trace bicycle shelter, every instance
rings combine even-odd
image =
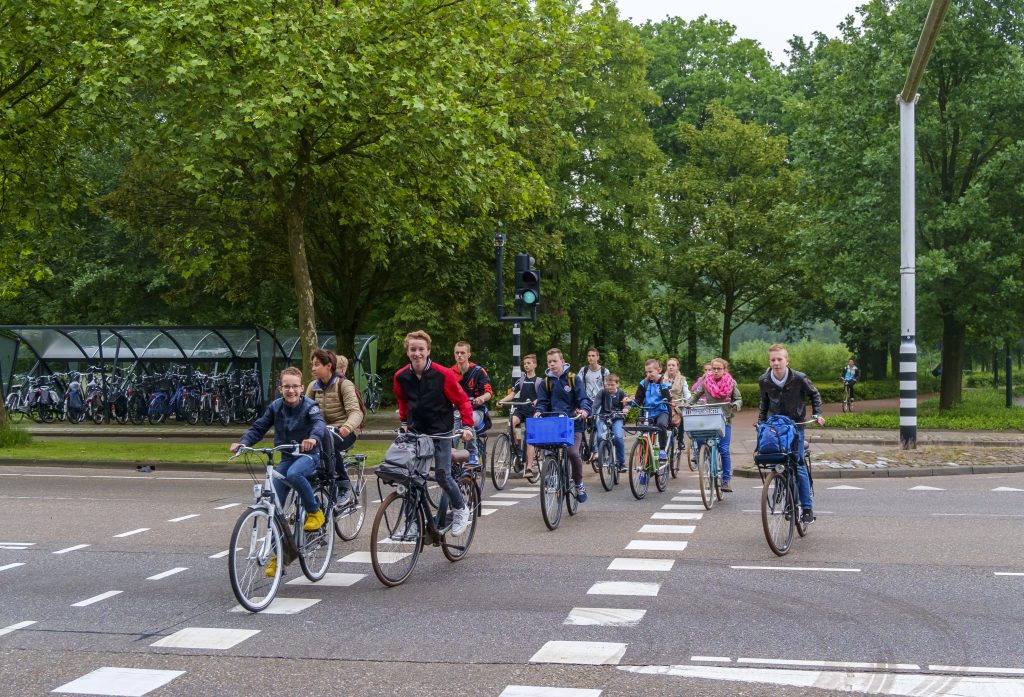
[[[257,326],[162,326],[0,325],[0,391],[5,399],[12,386],[16,374],[43,375],[61,371],[84,371],[94,365],[104,374],[118,367],[148,373],[157,372],[157,367],[175,363],[214,372],[225,372],[241,367],[258,369],[264,395],[273,395],[276,371],[301,360],[301,347],[297,332],[271,330]],[[365,373],[376,370],[376,336],[357,338],[354,373],[365,387]],[[319,332],[318,345],[333,350],[337,344],[334,332]]]

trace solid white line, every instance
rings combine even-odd
[[[91,546],[90,544],[80,544],[53,552],[53,554],[64,554]]]
[[[792,567],[770,566],[732,566],[729,568],[740,570],[762,570],[785,571],[813,571],[836,572],[861,572],[860,568],[837,568],[815,567]]]
[[[84,607],[101,601],[114,596],[123,592],[119,590],[109,591],[73,604],[70,606],[75,607]]]
[[[159,580],[184,571],[188,569],[188,567],[176,567],[169,570],[153,576],[147,578],[146,580]]]
[[[737,663],[758,664],[788,666],[827,667],[890,670],[920,670],[920,666],[916,664],[865,662],[852,662],[808,660],[774,659],[748,658],[741,657],[737,659]]]
[[[972,513],[932,513],[931,516],[960,517],[979,517],[983,518],[987,517],[992,518],[1001,518],[1006,517],[1015,518],[1024,517],[1024,514],[994,514]]]
[[[733,660],[729,657],[700,656],[691,656],[689,661],[696,662],[720,662],[729,663]]]
[[[213,510],[223,510],[231,508],[237,506],[242,505],[239,503],[232,503],[217,507]]]
[[[187,515],[172,519],[169,519],[167,522],[175,523],[184,521],[192,518],[199,517],[200,514],[189,514]]]
[[[113,538],[123,538],[144,532],[150,530],[150,528],[140,528],[137,529],[114,535]]]
[[[25,565],[27,563],[21,562],[11,563],[0,567],[0,571],[8,570]]]
[[[994,575],[999,576],[1024,576],[1024,573],[1018,572],[994,572]]]
[[[0,636],[8,634],[20,629],[27,627],[36,623],[38,621],[23,621],[8,626],[0,629]]]
[[[991,674],[1024,675],[1024,669],[1014,668],[978,667],[953,666],[939,665],[929,665],[928,669],[933,671],[942,672]]]
[[[596,689],[562,688],[558,687],[540,686],[508,685],[498,697],[600,697],[602,690]]]

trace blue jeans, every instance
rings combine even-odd
[[[451,462],[452,440],[446,438],[434,441],[434,460],[435,476],[441,489],[446,492],[449,498],[449,507],[454,510],[464,508],[466,504],[461,490],[451,474]]]
[[[721,474],[723,482],[731,482],[731,455],[730,451],[731,437],[731,424],[727,422],[724,435],[720,440],[719,447],[719,451],[721,456],[722,470]]]
[[[813,509],[813,502],[810,481],[806,467],[802,464],[805,450],[804,443],[804,428],[797,428],[798,448],[798,462],[800,463],[797,468],[797,487],[801,505],[805,509]]]
[[[623,420],[619,419],[613,419],[611,423],[612,438],[615,451],[616,465],[622,465],[625,461],[625,452]],[[597,425],[597,441],[600,442],[604,435],[605,423],[603,419],[599,419]]]
[[[295,489],[308,515],[319,511],[319,506],[309,482],[308,477],[314,473],[319,462],[320,456],[319,452],[303,454],[293,458],[290,454],[282,456],[282,462],[274,469],[286,477],[287,482],[277,479],[273,481],[278,498],[283,503],[287,494],[288,485]]]

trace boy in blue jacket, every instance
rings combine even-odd
[[[567,449],[577,496],[579,503],[585,503],[588,497],[583,482],[583,465],[579,450],[586,419],[593,413],[592,404],[581,381],[577,380],[564,359],[560,349],[552,348],[547,353],[547,361],[548,369],[538,388],[535,417],[541,416],[542,412],[551,412],[560,413],[570,417],[578,416],[583,417],[574,422],[574,445]]]

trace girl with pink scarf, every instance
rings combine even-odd
[[[723,405],[726,422],[725,435],[721,438],[719,448],[722,459],[722,491],[731,493],[731,455],[730,451],[731,433],[731,421],[734,410],[739,411],[742,405],[741,393],[729,371],[726,359],[716,358],[711,361],[711,374],[703,376],[695,385],[691,393],[689,404],[696,403],[700,397],[706,396],[706,403]]]

